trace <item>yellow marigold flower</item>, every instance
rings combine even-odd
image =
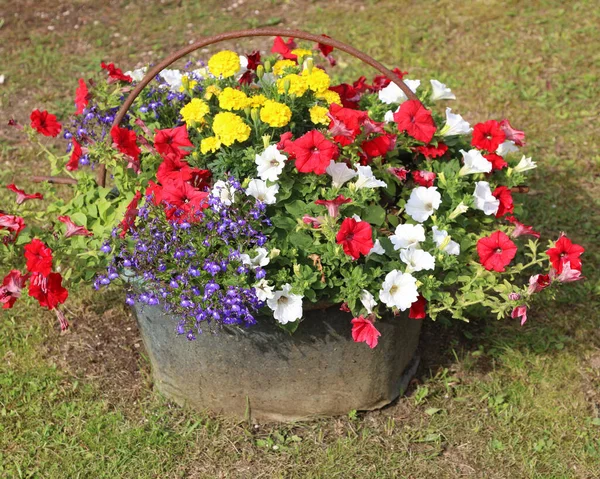
[[[188,127],[192,127],[198,124],[203,123],[205,115],[209,113],[210,110],[208,104],[204,101],[198,98],[194,98],[180,110],[180,114],[181,114]]]
[[[327,114],[329,110],[325,107],[316,105],[309,109],[310,116],[312,123],[316,124],[320,124],[327,125],[331,122]]]
[[[311,51],[312,50],[299,48],[300,49],[295,49],[291,51],[291,53],[299,57],[305,57],[312,56],[313,52]]]
[[[263,105],[267,99],[264,95],[260,94],[259,94],[249,97],[249,106],[253,108],[255,108],[259,107]]]
[[[284,77],[277,80],[277,84],[278,92],[281,94],[285,93],[285,86],[286,82],[289,82],[289,88],[287,92],[288,94],[292,94],[301,97],[305,93],[308,88],[307,82],[305,78],[299,75],[295,74],[289,74]]]
[[[240,57],[235,53],[228,50],[224,50],[212,56],[208,62],[208,66],[210,73],[216,77],[228,78],[236,74],[240,69]]]
[[[305,77],[309,88],[315,92],[323,92],[329,88],[330,84],[330,78],[324,70],[314,67],[309,75],[308,69],[302,72],[302,76]]]
[[[342,105],[341,99],[338,93],[331,90],[325,90],[325,91],[317,93],[315,94],[316,98],[325,100],[329,105],[333,104],[334,103],[341,105]]]
[[[229,110],[242,110],[248,106],[249,100],[247,96],[244,92],[230,87],[226,87],[218,96],[219,101],[219,105],[222,109]]]
[[[185,75],[183,76],[182,77],[182,84],[180,88],[180,92],[190,91],[194,89],[197,86],[198,82],[192,78],[186,75]]]
[[[282,127],[288,124],[292,115],[290,108],[286,105],[272,100],[266,100],[260,111],[260,120],[266,123],[273,127]]]
[[[210,137],[204,138],[201,142],[200,149],[202,154],[206,154],[209,152],[213,152],[217,151],[220,147],[221,143],[217,137],[213,136],[214,137]]]
[[[273,73],[277,76],[280,76],[285,73],[285,69],[290,67],[294,67],[297,65],[295,61],[286,59],[282,60],[280,60],[275,63],[272,68]]]
[[[209,100],[213,97],[211,96],[217,95],[221,92],[221,88],[216,85],[210,85],[206,87],[205,92],[204,99]]]
[[[242,142],[248,139],[252,130],[244,121],[241,117],[233,113],[227,112],[220,112],[215,115],[212,127],[216,137],[220,142],[226,146],[232,145],[235,141]]]

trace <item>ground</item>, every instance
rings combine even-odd
[[[528,195],[519,198],[527,204],[525,220],[555,237],[562,229],[585,248],[585,281],[561,292],[554,303],[538,304],[526,326],[484,318],[469,324],[425,322],[421,348],[424,361],[406,396],[381,411],[286,425],[254,425],[181,409],[152,391],[151,375],[135,323],[117,291],[101,294],[83,288],[68,306],[73,328],[61,336],[51,315],[25,305],[0,315],[0,477],[341,477],[380,477],[591,478],[600,476],[600,320],[598,259],[600,55],[600,7],[593,1],[376,1],[168,1],[19,1],[0,12],[0,74],[6,76],[0,88],[0,160],[3,181],[27,185],[27,174],[47,168],[6,123],[10,117],[25,121],[32,108],[41,107],[63,114],[70,112],[77,79],[94,73],[102,59],[127,68],[153,61],[203,35],[233,29],[275,25],[325,33],[362,49],[388,66],[410,71],[409,78],[436,78],[450,85],[460,99],[453,107],[473,123],[491,118],[506,118],[528,133],[527,153],[540,163]],[[337,76],[348,79],[366,72],[357,62],[340,55]],[[269,48],[268,38],[226,44],[240,52]]]

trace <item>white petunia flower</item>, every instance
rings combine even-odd
[[[273,311],[273,315],[276,320],[282,324],[286,324],[301,319],[303,314],[302,301],[303,296],[291,293],[291,284],[285,284],[282,289],[274,292],[273,297],[268,299],[267,302],[268,307]]]
[[[446,122],[444,126],[440,131],[441,136],[451,136],[456,135],[469,134],[472,130],[469,123],[463,119],[460,114],[455,114],[451,113],[451,108],[446,108]]]
[[[394,113],[399,111],[400,107],[398,107],[395,112],[391,110],[387,111],[384,116],[384,121],[385,123],[389,123],[394,122]]]
[[[425,187],[419,186],[411,191],[411,194],[405,208],[406,212],[414,220],[421,223],[427,220],[439,207],[441,203],[441,196],[436,187]]]
[[[265,300],[270,299],[274,297],[273,289],[274,287],[268,284],[268,281],[264,278],[257,283],[252,287],[256,290],[255,291],[257,298],[261,301],[267,301]]]
[[[250,266],[254,268],[259,267],[263,267],[269,264],[270,260],[268,252],[264,247],[260,247],[256,249],[257,256],[254,258],[250,258],[249,254],[240,254],[239,258],[242,263],[246,265]]]
[[[464,164],[459,172],[459,176],[464,176],[469,174],[480,173],[487,173],[491,172],[492,168],[492,163],[483,156],[479,150],[475,149],[472,149],[467,152],[463,150],[460,150],[463,156]]]
[[[443,230],[439,230],[437,226],[432,226],[433,239],[437,247],[448,254],[453,255],[460,255],[460,245],[456,242],[450,239],[447,231]]]
[[[247,70],[248,63],[248,59],[247,57],[243,55],[239,55],[240,64],[240,68],[238,71],[235,75],[235,79],[238,80],[242,77]]]
[[[267,182],[259,179],[252,179],[249,183],[248,187],[246,190],[247,194],[254,197],[263,203],[268,205],[276,203],[276,195],[279,190],[279,185],[275,184],[271,186],[267,186]]]
[[[140,82],[145,76],[147,69],[147,67],[143,67],[134,70],[125,72],[125,75],[127,75],[131,77],[135,82]]]
[[[175,92],[179,91],[182,85],[182,79],[183,75],[179,70],[171,69],[165,69],[159,74],[168,85],[170,90]]]
[[[358,171],[358,178],[354,185],[358,189],[363,188],[367,188],[386,187],[387,185],[385,182],[376,178],[373,173],[370,166],[362,166],[357,164],[356,167]]]
[[[397,270],[393,270],[386,275],[379,294],[380,300],[389,307],[395,307],[402,311],[410,308],[411,304],[417,300],[418,294],[416,280],[410,273],[403,273]]]
[[[359,298],[361,302],[369,314],[371,314],[376,306],[377,304],[375,300],[373,295],[367,290],[363,289],[360,294]]]
[[[400,88],[400,87],[393,82],[390,82],[387,86],[380,90],[378,94],[380,101],[386,104],[397,104],[402,103],[409,99],[406,95]],[[420,85],[420,80],[403,80],[404,82],[414,94]]]
[[[263,180],[277,181],[279,176],[282,172],[285,165],[286,156],[280,153],[276,145],[271,145],[265,149],[262,154],[256,155],[255,162],[257,164],[258,176]]]
[[[475,208],[483,211],[487,215],[494,215],[497,213],[500,203],[498,199],[493,196],[488,182],[482,181],[476,182],[476,187],[473,195]]]
[[[368,256],[372,254],[382,255],[385,254],[385,250],[382,246],[379,240],[380,239],[376,239],[373,246],[367,255]]]
[[[407,272],[413,271],[432,270],[435,268],[435,258],[428,252],[414,247],[401,249],[400,258],[407,266]]]
[[[214,185],[212,191],[211,189],[211,194],[216,197],[219,197],[221,201],[224,205],[229,206],[235,201],[235,188],[231,185],[222,180],[218,180]]]
[[[362,220],[357,214],[353,214],[352,219],[353,219],[357,222],[361,222]]]
[[[531,157],[527,158],[523,155],[523,156],[519,163],[514,167],[514,171],[518,172],[522,172],[533,169],[537,167],[537,164],[533,161],[532,161]]]
[[[519,148],[517,147],[513,141],[507,140],[506,140],[497,147],[496,154],[497,154],[504,157],[505,156],[514,152],[518,152]]]
[[[415,225],[411,224],[401,224],[397,226],[393,235],[389,237],[393,245],[395,250],[412,247],[417,247],[421,241],[425,241],[425,228],[420,224]]]
[[[432,93],[430,97],[431,101],[448,100],[455,100],[456,96],[452,93],[451,89],[444,84],[435,79],[431,79],[430,81],[432,88]]]
[[[353,178],[357,175],[356,171],[350,168],[343,162],[336,162],[331,160],[329,165],[326,170],[326,173],[332,177],[332,187],[340,187],[346,182]]]

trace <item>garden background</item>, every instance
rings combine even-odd
[[[599,218],[600,4],[592,1],[356,1],[206,0],[0,1],[0,44],[0,182],[32,189],[27,175],[43,172],[47,165],[7,123],[10,117],[25,123],[32,108],[47,109],[63,117],[72,112],[77,78],[91,76],[105,59],[126,70],[150,62],[202,36],[227,30],[275,25],[326,34],[360,48],[388,66],[410,71],[408,78],[437,79],[449,85],[459,100],[451,106],[472,123],[505,118],[527,134],[526,154],[538,162],[528,195],[517,198],[527,204],[523,221],[547,233],[544,242],[564,229],[575,242],[586,246],[583,272],[588,280],[560,290],[555,303],[537,305],[524,328],[515,320],[500,322],[488,317],[468,324],[426,322],[422,345],[423,362],[406,395],[383,411],[288,425],[253,425],[184,410],[153,393],[149,365],[133,318],[118,291],[98,294],[89,288],[72,292],[67,305],[72,326],[66,334],[59,334],[54,315],[22,302],[0,315],[0,477],[256,477],[432,477],[541,478],[600,477],[600,389]],[[337,55],[339,65],[330,72],[339,80],[375,75],[347,56]],[[255,39],[220,45],[243,53],[271,48],[271,39]],[[7,190],[0,191],[0,206],[14,201]],[[192,58],[208,58],[218,45]]]

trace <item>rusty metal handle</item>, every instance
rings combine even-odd
[[[250,37],[277,36],[287,36],[324,44],[336,48],[357,58],[377,70],[400,88],[409,99],[418,100],[418,98],[396,74],[371,57],[355,48],[340,41],[324,36],[297,30],[290,30],[279,28],[263,28],[261,29],[251,29],[228,32],[204,38],[173,53],[152,68],[130,93],[118,112],[112,126],[119,125],[136,98],[147,85],[164,69],[184,56],[194,51],[207,46],[224,41],[241,38]],[[106,170],[105,165],[101,164],[98,170],[97,181],[100,186],[105,186],[106,176]]]

